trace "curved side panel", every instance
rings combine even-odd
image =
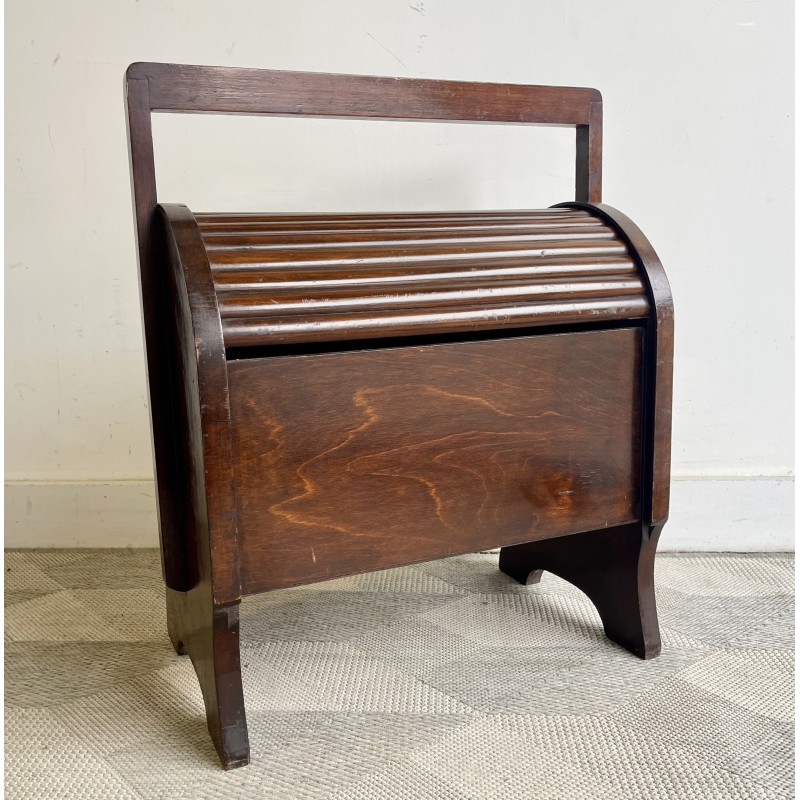
[[[230,414],[227,371],[218,305],[205,249],[194,216],[184,205],[164,205],[159,208],[165,222],[171,285],[174,296],[171,338],[176,346],[173,392],[182,394],[184,415],[180,423],[181,472],[182,486],[177,488],[182,496],[187,523],[186,559],[196,558],[196,573],[200,583],[210,583],[214,604],[234,602],[241,598],[238,547],[235,514],[235,494],[231,455]]]
[[[644,520],[654,526],[662,526],[668,517],[670,484],[674,331],[674,314],[671,290],[663,267],[654,249],[638,226],[625,214],[605,204],[568,202],[554,206],[558,208],[577,208],[590,211],[614,227],[626,242],[637,259],[651,302],[651,315],[646,347],[645,372],[645,406],[649,414],[648,426],[651,451],[644,460],[645,470],[649,466],[650,474],[645,473],[645,485],[651,485],[649,504],[645,503]]]

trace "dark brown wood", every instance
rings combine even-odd
[[[500,569],[519,582],[528,585],[538,583],[543,571],[549,571],[572,583],[589,597],[597,609],[608,637],[641,658],[648,659],[659,655],[661,645],[656,609],[653,576],[654,559],[660,526],[653,528],[635,522],[628,525],[602,528],[559,538],[553,538],[502,548],[500,555]]]
[[[336,244],[327,243],[326,249],[318,248],[313,250],[297,247],[278,250],[252,246],[238,248],[216,249],[209,251],[209,260],[213,268],[224,269],[233,265],[241,268],[268,267],[288,268],[330,265],[334,266],[367,267],[388,263],[413,263],[431,261],[445,262],[491,253],[494,258],[498,254],[512,253],[531,259],[541,256],[577,255],[588,256],[623,255],[626,249],[616,241],[605,238],[599,243],[553,238],[540,242],[518,241],[497,243],[489,241],[457,242],[438,244],[421,241],[404,243],[405,245],[359,247],[358,243]]]
[[[224,270],[216,270],[213,275],[216,289],[222,301],[240,295],[268,291],[278,296],[287,291],[294,290],[309,294],[320,294],[345,289],[366,294],[372,291],[387,291],[420,288],[448,288],[483,283],[503,285],[505,281],[577,280],[584,278],[602,280],[606,278],[625,280],[635,279],[641,281],[636,265],[626,256],[599,256],[593,257],[571,256],[553,259],[543,264],[531,264],[528,258],[505,257],[501,254],[494,254],[486,264],[470,259],[449,264],[428,264],[421,262],[410,269],[408,265],[386,264],[363,271],[352,269],[334,271],[329,268],[303,267],[283,271],[255,268]]]
[[[576,180],[576,200],[580,202],[600,203],[602,191],[602,102],[598,92],[598,98],[590,101],[588,123],[576,126],[576,168],[575,172]]]
[[[575,583],[596,603],[608,636],[644,658],[657,654],[659,642],[653,587],[653,556],[668,507],[672,350],[672,301],[662,267],[647,240],[626,216],[600,203],[603,101],[595,90],[134,63],[126,75],[128,127],[169,635],[177,651],[190,654],[202,689],[211,736],[225,768],[248,763],[249,749],[241,680],[238,611],[242,595],[500,545],[502,570],[524,582],[548,569]],[[151,123],[154,110],[569,125],[576,127],[576,201],[552,209],[369,214],[192,212],[180,205],[157,206]]]
[[[166,293],[163,229],[156,224],[156,191],[148,84],[145,79],[126,81],[127,125],[139,272],[147,371],[150,399],[150,412],[157,509],[163,573],[166,585],[181,590],[187,589],[191,578],[186,574],[180,513],[173,488],[178,478],[175,421],[175,414],[180,413],[171,385],[169,355],[165,350],[169,345],[167,326],[169,304]]]
[[[422,309],[461,310],[472,306],[504,308],[510,306],[530,305],[533,315],[537,306],[532,304],[544,301],[561,303],[569,299],[583,300],[633,296],[640,299],[641,283],[638,279],[624,280],[607,278],[601,281],[574,280],[566,282],[533,281],[519,282],[509,281],[498,286],[491,284],[461,289],[422,291],[401,295],[372,291],[356,294],[349,292],[328,292],[310,302],[305,294],[278,294],[271,292],[246,296],[234,295],[221,299],[220,308],[223,319],[272,318],[285,318],[306,315],[313,310],[313,314],[340,314],[354,309],[374,316],[384,311],[394,312],[414,307]],[[639,306],[646,314],[647,304],[642,302]],[[626,318],[637,316],[632,309]]]
[[[142,79],[150,83],[151,109],[158,111],[200,112],[288,116],[347,117],[433,121],[496,122],[572,126],[590,123],[590,104],[603,102],[598,91],[590,88],[560,87],[400,78],[154,63],[135,63],[128,68],[128,80]]]
[[[459,311],[415,312],[392,314],[376,312],[365,318],[354,314],[306,316],[302,320],[279,318],[272,322],[242,319],[224,322],[225,342],[230,346],[245,346],[268,341],[276,343],[293,343],[363,339],[420,335],[434,329],[438,333],[455,333],[465,330],[516,328],[570,323],[575,321],[592,322],[643,317],[648,314],[648,305],[642,297],[604,298],[587,301],[572,299],[563,303],[519,304],[493,304],[486,307]]]
[[[573,203],[565,203],[558,206],[592,211],[614,227],[626,242],[637,263],[649,297],[651,307],[646,344],[648,349],[647,370],[644,383],[646,398],[645,404],[647,435],[649,440],[643,465],[646,471],[643,485],[650,487],[645,498],[645,518],[653,526],[660,529],[668,519],[671,466],[672,403],[673,385],[674,315],[672,295],[666,273],[653,247],[638,226],[627,216],[613,207],[603,204],[596,205]]]
[[[226,361],[217,299],[205,251],[194,217],[184,205],[168,205],[160,207],[165,218],[171,267],[174,337],[179,345],[178,361],[172,365],[174,385],[183,391],[182,405],[186,410],[186,432],[188,462],[182,476],[187,489],[183,494],[182,513],[191,512],[190,528],[199,532],[200,543],[195,549],[203,555],[196,574],[212,584],[214,602],[222,604],[238,601],[241,597],[231,445],[231,427]],[[214,545],[210,548],[202,544],[210,538]]]
[[[199,681],[205,705],[209,732],[224,768],[231,769],[248,764],[250,759],[248,731],[246,721],[242,686],[239,641],[239,602],[224,605],[214,604],[207,584],[202,584],[187,592],[180,592],[167,588],[167,614],[169,635],[177,654],[190,656]]]
[[[210,270],[195,219],[185,206],[162,206],[159,221],[164,227],[170,267],[162,285],[171,304],[170,325],[161,345],[171,345],[168,360],[161,354],[170,371],[171,387],[177,410],[172,431],[177,472],[167,487],[177,512],[173,533],[180,540],[185,582],[180,588],[167,585],[167,620],[170,637],[177,651],[190,654],[202,689],[210,734],[226,769],[249,763],[249,750],[240,674],[238,608],[241,592],[230,437],[230,416],[225,358],[218,307]]]
[[[602,127],[602,97],[596,89],[587,88],[468,82],[300,72],[140,62],[130,65],[126,73],[126,84],[147,85],[146,95],[150,111],[383,119],[477,123],[495,122],[575,127],[577,131],[576,170],[576,200],[600,202]],[[138,147],[152,149],[148,119],[146,136],[144,121],[133,129]],[[133,165],[134,184],[148,181],[149,170],[140,171],[138,165]],[[147,214],[153,212],[155,202],[136,216],[140,231]]]
[[[289,218],[281,214],[266,215],[238,214],[196,214],[198,223],[209,246],[219,239],[228,238],[235,242],[239,237],[256,236],[269,237],[298,234],[304,239],[323,233],[343,233],[348,236],[360,234],[370,238],[383,234],[444,235],[460,235],[465,232],[473,232],[477,235],[492,235],[496,232],[505,233],[533,233],[543,230],[562,230],[566,228],[589,234],[604,226],[600,220],[584,212],[571,211],[547,214],[533,212],[492,215],[476,212],[457,215],[434,215],[422,212],[392,216],[374,214],[366,217],[354,215],[331,214],[321,215],[293,215]]]
[[[312,233],[324,231],[373,232],[402,230],[423,231],[427,230],[457,232],[476,230],[490,231],[498,228],[529,229],[576,227],[587,229],[602,227],[603,222],[584,211],[555,209],[491,211],[434,212],[350,214],[336,213],[313,214],[297,212],[260,214],[244,212],[236,213],[195,213],[196,218],[205,238],[229,234]]]
[[[485,226],[482,230],[469,229],[465,232],[455,228],[408,228],[388,232],[384,229],[364,231],[359,230],[279,233],[272,231],[261,233],[242,232],[222,234],[214,233],[204,236],[208,253],[229,253],[238,254],[244,251],[263,257],[276,250],[299,251],[318,258],[325,257],[335,258],[345,249],[372,255],[372,250],[396,252],[399,257],[418,246],[423,252],[448,253],[451,247],[458,246],[465,252],[472,250],[479,252],[492,248],[508,246],[530,249],[536,244],[546,249],[550,243],[580,243],[599,239],[614,240],[613,231],[600,226],[578,225],[574,226],[538,224],[525,228],[502,228]]]
[[[641,328],[625,329],[333,354],[242,360],[229,363],[238,528],[243,550],[242,576],[245,594],[512,543],[638,519]]]
[[[404,215],[405,231],[369,228],[347,229],[341,220],[316,214],[314,232],[281,227],[288,223],[261,217],[259,233],[248,232],[249,217],[224,214],[225,233],[220,233],[207,221],[201,229],[219,298],[225,344],[236,347],[283,343],[453,332],[472,326],[497,329],[577,322],[583,320],[630,320],[648,316],[649,304],[633,259],[615,229],[580,211],[544,213],[528,212],[529,228],[522,231],[484,224],[479,234],[473,228],[474,216],[451,219],[448,227],[426,228],[426,215]],[[364,225],[363,218],[350,224]]]

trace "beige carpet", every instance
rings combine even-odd
[[[497,555],[473,555],[249,598],[242,605],[243,671],[253,764],[228,774],[220,769],[206,730],[202,702],[190,662],[174,654],[166,637],[158,553],[151,551],[40,551],[6,553],[6,797],[10,800],[64,798],[282,798],[461,800],[469,798],[676,798],[784,798],[793,796],[793,559],[788,556],[659,556],[656,574],[665,651],[658,659],[644,663],[605,640],[595,611],[581,593],[547,573],[539,586],[519,587],[497,571]]]

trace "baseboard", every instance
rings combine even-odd
[[[6,548],[154,547],[158,545],[154,489],[151,481],[38,483],[21,481],[7,483],[5,491]],[[671,517],[663,532],[659,549],[663,551],[728,551],[749,552],[794,550],[794,481],[790,479],[691,479],[675,479],[672,485]]]
[[[152,481],[94,482],[20,482],[5,483],[5,548],[61,548],[158,547],[158,538],[154,485]]]
[[[659,551],[766,552],[794,551],[794,478],[721,478],[717,479],[677,478],[671,484],[670,518],[664,528],[659,545]]]

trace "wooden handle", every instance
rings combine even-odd
[[[596,89],[586,88],[449,81],[185,65],[141,62],[132,64],[126,73],[131,150],[152,149],[149,112],[173,112],[327,117],[551,125],[576,127],[576,200],[597,203],[601,200],[602,97]],[[133,164],[134,183],[152,179]],[[131,114],[131,92],[138,96],[139,114]]]
[[[127,80],[145,80],[149,83],[151,111],[166,111],[371,118],[565,125],[590,125],[590,104],[603,101],[596,89],[582,88],[412,79],[345,74],[334,74],[153,63],[134,63],[127,69]]]

